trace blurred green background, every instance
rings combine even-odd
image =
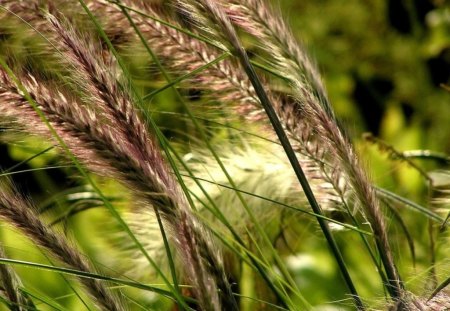
[[[272,1],[275,6],[279,6],[298,39],[303,41],[320,68],[336,113],[348,130],[370,168],[375,183],[426,206],[429,204],[426,184],[421,176],[409,166],[388,158],[387,154],[362,139],[362,133],[370,132],[400,151],[421,149],[450,154],[450,9],[447,1],[431,0],[303,0]],[[304,254],[289,257],[290,266],[312,304],[322,304],[344,298],[346,291],[323,240],[314,228],[305,228],[296,238],[302,237],[305,244],[300,247]],[[427,219],[406,210],[400,211],[416,245],[417,262],[414,269],[404,235],[394,220],[389,220],[401,271],[414,291],[419,292],[424,290],[430,265]],[[72,177],[76,171],[72,168],[60,168],[14,174],[14,180],[41,205],[60,191],[82,185],[83,181]],[[73,234],[90,257],[103,261],[109,255],[97,253],[102,241],[93,241],[91,237],[105,234],[109,216],[96,208],[69,219],[70,225],[76,228]],[[361,248],[353,246],[354,236],[344,232],[336,235],[345,255],[352,264],[352,272],[363,296],[373,300],[383,294],[375,271],[367,271],[362,263],[369,259],[360,254]],[[61,276],[28,268],[18,268],[28,286],[51,297],[63,297],[58,301],[70,310],[78,310],[81,305]],[[21,140],[11,144],[0,144],[0,167],[5,171],[49,145],[34,139],[25,141]],[[45,258],[24,239],[2,225],[3,241],[9,255],[14,258],[47,262]],[[61,164],[53,151],[15,169],[24,170]],[[437,242],[438,273],[448,272],[449,249],[445,244],[446,238],[444,234]],[[176,110],[168,93],[166,97],[157,101],[162,110]],[[427,171],[449,167],[438,163],[422,161],[418,163]],[[169,117],[156,118],[164,128],[172,129],[179,126]],[[59,214],[63,214],[66,207],[62,204]],[[115,185],[109,193],[117,192]]]

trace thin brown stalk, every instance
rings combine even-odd
[[[375,234],[377,246],[389,279],[389,287],[394,299],[402,298],[403,286],[397,271],[388,239],[387,229],[378,198],[373,187],[348,138],[337,124],[327,100],[325,91],[320,82],[320,77],[304,52],[300,49],[294,49],[296,41],[282,20],[276,14],[272,14],[265,0],[245,0],[239,2],[239,10],[233,10],[234,6],[230,5],[231,15],[235,22],[255,35],[268,50],[271,61],[284,72],[290,81],[296,100],[290,103],[295,106],[291,109],[302,111],[303,118],[309,124],[314,125],[314,137],[326,146],[330,157],[338,160],[339,165],[345,173],[355,195],[358,204],[363,210]],[[299,77],[299,72],[304,73],[306,78]],[[294,122],[302,122],[294,119]]]
[[[80,134],[87,124],[95,122],[95,117],[92,112],[83,106],[79,106],[71,99],[67,96],[44,85],[43,83],[39,84],[30,74],[27,78],[23,78],[22,82],[32,97],[38,104],[38,108],[42,110],[46,115],[50,123],[62,139],[67,142],[68,146],[76,155],[98,171],[103,172],[103,165],[96,160],[96,156],[88,147],[90,142]],[[9,118],[18,128],[24,130],[34,135],[41,135],[50,138],[51,136],[47,127],[42,121],[22,93],[10,78],[7,73],[0,69],[0,116]],[[76,122],[68,123],[67,120]]]
[[[71,268],[79,271],[91,273],[93,270],[86,262],[75,248],[69,246],[66,240],[62,235],[57,233],[41,221],[37,213],[31,203],[18,194],[17,190],[3,180],[0,183],[0,217],[8,222],[26,234],[33,242],[49,251],[53,256],[66,265]],[[99,307],[103,310],[112,310],[116,311],[125,310],[119,301],[100,280],[89,278],[80,277],[80,281]]]

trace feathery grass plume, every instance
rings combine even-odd
[[[193,37],[183,33],[174,28],[160,23],[148,16],[161,16],[151,7],[140,1],[124,1],[128,6],[130,15],[157,55],[170,64],[170,69],[183,74],[188,74],[193,71],[204,66],[223,55],[222,51]],[[265,117],[258,98],[251,83],[245,78],[245,74],[239,64],[232,60],[225,59],[199,73],[189,80],[190,84],[199,89],[207,91],[207,96],[222,103],[227,103],[235,109],[239,114],[252,121],[259,121]],[[295,128],[294,120],[300,117],[288,102],[290,98],[282,95],[268,93],[272,101],[277,105],[279,113],[284,115],[288,132],[296,143],[307,141],[301,146],[296,146],[296,150],[303,154],[298,156],[300,161],[314,159],[318,162],[318,166],[322,167],[323,162],[321,150],[318,145],[312,146],[313,142],[306,125],[299,129]],[[120,38],[119,42],[135,37],[135,33],[125,26],[127,21],[119,9],[107,1],[93,0],[89,4],[90,9],[102,19],[106,31],[112,38]],[[323,177],[325,183],[335,182],[336,178],[330,178],[331,175],[335,176],[337,172],[327,172]],[[334,186],[341,193],[346,193],[345,186],[341,183]],[[179,26],[174,20],[167,21],[175,27]],[[310,139],[298,140],[299,134]],[[270,85],[264,84],[268,90]]]
[[[129,13],[143,35],[148,41],[153,50],[168,64],[170,69],[187,73],[201,67],[215,59],[219,58],[222,52],[189,35],[184,34],[147,16],[159,16],[148,7],[138,1],[130,3],[131,9]],[[222,103],[231,103],[230,107],[237,107],[238,112],[255,121],[261,119],[262,113],[258,98],[252,86],[245,77],[244,73],[237,63],[225,59],[196,75],[191,81],[196,88],[207,89],[212,92],[208,96]],[[330,186],[329,180],[331,175],[322,177],[322,168],[318,166],[314,167],[310,157],[305,157],[299,154],[298,158],[308,170],[309,177],[315,180],[313,187],[319,197],[324,208],[335,207],[336,203],[340,204],[342,194],[345,190],[338,194],[334,190],[334,186]],[[121,38],[127,29],[122,12],[108,4],[97,0],[89,4],[90,9],[99,16],[103,22],[105,29],[113,38]],[[243,224],[249,223],[247,222],[248,216],[238,220]],[[227,202],[220,201],[224,210],[228,209]],[[128,34],[126,39],[132,38],[134,34]],[[345,188],[345,184],[340,183],[341,188]],[[236,213],[231,213],[231,217],[236,216]],[[118,39],[118,43],[125,40]],[[280,189],[281,193],[286,189]],[[340,179],[336,178],[332,182]]]
[[[292,224],[300,224],[304,228],[308,222],[308,217],[299,217],[303,211],[300,207],[305,205],[307,201],[300,189],[288,162],[283,159],[284,155],[281,146],[273,142],[262,142],[258,140],[254,142],[245,142],[242,147],[238,144],[222,144],[219,155],[222,163],[227,167],[228,173],[232,175],[237,189],[230,186],[227,178],[218,163],[210,156],[208,151],[197,147],[184,157],[186,164],[190,167],[193,177],[186,173],[185,183],[191,194],[201,218],[212,227],[216,234],[225,237],[229,237],[229,232],[224,225],[219,222],[209,206],[209,200],[213,200],[215,204],[226,217],[228,222],[236,232],[246,237],[249,231],[254,231],[246,213],[236,207],[240,203],[234,192],[240,191],[272,243],[282,255],[290,254],[292,245],[285,243],[284,236],[294,230]],[[167,261],[164,257],[164,247],[155,217],[150,213],[144,210],[139,209],[127,215],[127,222],[152,256],[163,267],[167,267]],[[114,261],[120,263],[128,275],[141,279],[145,277],[141,273],[146,266],[146,262],[137,248],[128,248],[117,252],[121,257]],[[231,251],[224,249],[224,260],[227,271],[236,281],[242,277],[239,267],[239,258]],[[271,301],[263,282],[255,282],[255,294],[260,300]],[[328,189],[321,189],[321,200],[324,204],[328,201],[329,206],[333,206],[338,199],[331,195],[325,195]],[[318,189],[324,186],[319,173],[316,179],[312,179],[310,183]],[[270,259],[270,252],[264,248],[257,250],[259,255]],[[309,176],[314,176],[316,168],[315,163],[311,163],[312,168],[304,167],[307,172],[310,168]],[[260,238],[256,235],[252,244],[259,245]],[[129,260],[122,262],[121,258],[125,255]]]
[[[69,17],[71,20],[76,18],[79,14],[80,11],[76,10],[70,2],[66,0],[0,0],[0,12],[2,12],[1,18],[7,19],[12,17],[22,23],[28,23],[26,27],[28,31],[27,36],[36,36],[38,30],[43,36],[44,34],[48,35],[52,27],[45,18],[45,13],[48,9],[49,6],[56,6],[60,11],[72,9],[72,13]]]
[[[33,87],[38,90],[41,86],[36,83],[29,90],[32,96],[45,111],[51,122],[63,123],[62,134],[69,132],[84,143],[82,148],[72,145],[73,153],[95,171],[105,175],[118,177],[132,189],[143,201],[144,205],[150,205],[159,210],[171,229],[175,243],[182,258],[187,277],[194,286],[194,291],[201,307],[206,310],[219,310],[221,304],[231,307],[235,304],[233,296],[222,266],[220,254],[213,246],[209,235],[192,215],[181,191],[173,178],[152,138],[147,131],[145,123],[139,118],[131,99],[111,73],[114,69],[110,62],[96,59],[97,54],[89,43],[79,37],[71,27],[65,27],[57,17],[50,14],[49,18],[57,32],[50,36],[53,40],[59,36],[63,39],[57,45],[63,48],[61,51],[68,62],[76,68],[75,77],[86,79],[86,83],[81,83],[90,106],[74,102],[69,105],[63,100],[60,108],[48,94],[49,91],[33,92]],[[82,112],[80,118],[71,114],[71,107]],[[14,115],[14,111],[5,106],[8,115]],[[92,151],[87,157],[83,154],[85,148]],[[13,94],[20,97],[20,91]]]
[[[325,146],[330,157],[339,160],[339,165],[345,173],[351,186],[358,204],[362,209],[370,224],[375,235],[378,248],[388,279],[388,289],[394,299],[400,299],[403,291],[403,286],[397,271],[388,239],[386,226],[378,198],[348,138],[338,125],[319,83],[320,79],[303,52],[293,53],[290,47],[296,42],[292,37],[290,31],[284,31],[281,39],[277,39],[280,35],[267,27],[275,27],[275,29],[282,29],[286,27],[280,18],[274,14],[269,14],[270,10],[265,1],[249,1],[240,1],[240,5],[245,5],[250,13],[240,18],[235,18],[238,24],[245,26],[261,41],[261,45],[268,46],[272,44],[279,46],[269,50],[269,57],[276,67],[282,68],[283,75],[287,76],[292,87],[296,101],[292,102],[294,110],[301,110],[303,117],[314,127],[313,134]],[[297,69],[305,73],[305,78],[299,78]],[[298,63],[300,66],[291,66],[292,63]],[[249,29],[248,24],[254,25]]]
[[[16,15],[19,11],[22,19],[29,21],[34,20],[37,22],[39,22],[41,27],[46,27],[47,23],[42,19],[38,17],[38,20],[36,20],[36,16],[32,13],[37,9],[38,3],[34,1],[29,1],[28,8],[24,1],[6,0],[0,0],[0,20],[7,20],[12,15]]]
[[[272,66],[271,70],[276,72],[296,87],[302,88],[305,93],[314,95],[329,115],[334,119],[334,112],[329,102],[327,94],[318,71],[314,64],[302,47],[294,38],[289,28],[278,12],[273,12],[264,0],[246,0],[242,1],[222,1],[221,5],[226,9],[226,13],[234,23],[259,39],[260,48],[268,52],[269,56],[265,58]],[[324,173],[324,179],[331,183],[338,194],[342,197],[342,201],[346,202],[349,196],[348,189],[345,185],[346,173],[339,169],[338,161],[328,155],[314,128],[316,124],[310,120],[292,96],[283,96],[278,101],[271,99],[275,109],[281,120],[286,131],[289,135],[294,149],[310,159],[315,160]]]
[[[281,147],[273,142],[259,142],[247,142],[242,146],[238,145],[222,144],[220,154],[221,162],[227,167],[228,171],[233,177],[239,191],[245,195],[246,201],[252,208],[260,223],[267,229],[269,238],[274,239],[279,233],[280,228],[270,223],[279,223],[282,211],[285,206],[303,206],[308,202],[299,188],[288,162],[284,161]],[[208,211],[208,200],[212,199],[233,227],[238,232],[245,234],[250,222],[245,212],[236,208],[239,203],[234,190],[230,185],[227,178],[220,166],[209,154],[206,150],[194,148],[184,157],[193,174],[192,178],[186,173],[185,183],[192,194],[199,212],[205,217],[215,224],[215,230],[220,230],[217,219]],[[340,199],[333,194],[329,192],[329,185],[323,183],[320,172],[311,160],[311,166],[305,165],[305,169],[311,178],[312,187],[321,193],[321,202],[331,208]],[[143,226],[141,236],[149,235],[159,228],[147,224],[151,221],[147,217],[145,222],[139,222],[141,212],[132,218],[136,228]],[[162,242],[150,241],[151,253],[161,253]]]
[[[163,18],[176,27],[180,27],[174,20],[165,16],[166,14],[157,11],[142,1],[128,1],[121,1],[127,6],[129,15],[156,54],[167,64],[171,71],[185,75],[223,56],[223,51],[206,43],[181,32],[174,28],[163,24],[150,17]],[[189,82],[198,88],[206,91],[213,99],[227,102],[235,101],[249,104],[258,100],[250,83],[243,79],[243,73],[238,65],[228,60],[224,59],[190,78]],[[89,7],[101,20],[106,31],[112,38],[116,38],[118,42],[129,41],[136,37],[136,33],[130,28],[124,15],[118,7],[105,0],[89,0]]]
[[[171,69],[183,74],[187,74],[207,64],[223,55],[221,51],[199,40],[145,16],[159,16],[150,7],[138,1],[129,4],[134,11],[130,11],[130,15],[152,47],[164,61],[168,62]],[[251,83],[245,78],[245,74],[239,64],[229,59],[225,59],[195,75],[189,82],[197,88],[206,91],[208,98],[215,100],[234,108],[237,113],[254,122],[265,118],[259,100]],[[312,169],[312,158],[318,163],[316,171],[312,172],[311,178],[318,179],[318,173],[324,169],[321,148],[310,139],[311,135],[306,134],[309,129],[304,125],[300,130],[292,125],[297,113],[291,109],[292,105],[284,104],[291,99],[273,94],[268,95],[278,107],[278,111],[284,115],[286,120],[290,120],[287,124],[287,130],[293,137],[301,135],[309,138],[302,140],[308,142],[300,146],[296,146],[299,160]],[[113,38],[125,37],[129,41],[135,33],[128,33],[129,28],[125,27],[126,22],[122,13],[117,8],[106,2],[98,0],[91,2],[89,7],[103,20],[105,29]],[[337,175],[335,171],[328,171],[322,175],[323,183],[322,189],[329,189],[323,196],[327,197],[332,192],[335,197],[344,196],[347,192],[345,186]],[[330,206],[329,202],[321,202],[324,209]],[[320,200],[321,189],[314,189],[319,195]],[[170,20],[170,24],[177,26],[176,22]],[[340,190],[333,192],[332,188]],[[267,127],[266,132],[271,131]],[[333,183],[333,187],[329,187]]]
[[[284,159],[282,147],[272,142],[247,142],[243,146],[223,144],[220,153],[222,163],[228,168],[230,175],[235,176],[234,181],[240,192],[246,194],[246,201],[258,217],[258,220],[264,228],[275,227],[271,222],[279,223],[282,210],[281,206],[276,207],[276,202],[293,206],[303,206],[308,203],[298,184],[288,162]],[[227,178],[217,162],[212,159],[205,151],[196,149],[187,155],[187,164],[191,165],[194,176],[200,183],[202,189],[191,179],[186,180],[190,190],[194,193],[194,197],[200,202],[207,202],[204,192],[219,206],[225,215],[232,215],[228,220],[238,232],[244,232],[249,224],[245,221],[247,217],[245,212],[236,210],[235,206],[239,204],[232,188],[228,186]],[[324,184],[315,164],[311,160],[309,167],[305,160],[305,170],[311,178],[312,187],[320,193],[323,204],[332,207],[340,199],[332,193],[328,193],[328,185]],[[267,235],[273,239],[278,233],[278,226],[273,233]],[[206,215],[207,211],[201,211]]]
[[[268,7],[266,0],[236,0],[224,1],[220,0],[221,3],[232,21],[260,40],[260,47],[274,57],[274,61],[268,59],[269,63],[273,65],[273,69],[281,76],[293,81],[299,80],[308,85],[309,91],[316,95],[326,111],[332,116],[334,116],[333,110],[329,102],[326,90],[318,70],[300,43],[294,37],[289,27],[281,17],[281,14]]]
[[[317,179],[318,172],[322,172],[323,189],[328,188],[328,192],[340,199],[342,205],[348,198],[348,189],[345,184],[345,176],[334,163],[326,165],[324,157],[324,150],[313,136],[312,130],[313,126],[307,124],[300,112],[292,103],[292,99],[288,96],[271,92],[269,83],[263,83],[271,101],[276,107],[276,111],[284,121],[285,128],[292,140],[299,161],[311,168],[313,159],[317,164],[317,169],[311,178]],[[260,101],[252,85],[245,75],[240,65],[232,60],[226,59],[198,74],[189,82],[197,88],[210,91],[208,97],[233,107],[237,113],[244,116],[248,120],[255,122],[265,119],[264,112],[261,108]],[[183,73],[188,73],[220,57],[220,52],[215,48],[190,36],[179,32],[172,28],[162,25],[151,19],[135,13],[134,15],[139,25],[144,24],[148,26],[140,29],[161,57],[170,60],[171,67]],[[155,16],[155,13],[145,9],[145,6],[135,7],[150,16]],[[292,53],[299,57],[303,55],[291,42]],[[315,83],[320,86],[322,96],[326,101],[326,94],[319,78]],[[316,77],[316,71],[309,61],[310,76]],[[322,192],[318,189],[314,189],[318,196],[320,201]],[[325,202],[321,202],[322,208],[326,209],[330,206]],[[177,26],[173,20],[169,22]],[[297,122],[300,117],[303,122]],[[100,6],[93,6],[94,10]],[[111,31],[117,35],[118,31]],[[265,131],[270,132],[268,126]]]
[[[239,64],[232,60],[225,58],[223,46],[218,47],[175,29],[181,26],[174,20],[168,17],[167,13],[155,10],[144,1],[121,1],[134,22],[157,55],[167,64],[171,71],[183,75],[191,75],[188,79],[189,85],[195,85],[196,88],[206,92],[208,98],[223,103],[235,103],[234,107],[240,114],[255,120],[260,120],[263,114],[262,110],[248,109],[259,105],[259,100],[250,82],[244,79],[245,74]],[[115,38],[118,44],[130,43],[131,39],[137,37],[136,32],[126,26],[128,22],[119,7],[106,0],[88,0],[89,7],[101,20],[106,32],[110,37]],[[164,18],[164,24],[154,19]],[[195,72],[200,68],[205,68],[200,72]],[[219,63],[211,64],[216,60],[220,60]],[[226,109],[226,105],[220,107]],[[152,93],[148,96],[156,95]]]
[[[192,217],[189,211],[181,210],[169,192],[177,189],[168,189],[166,185],[161,185],[162,178],[154,176],[142,176],[143,169],[138,169],[134,160],[129,157],[131,150],[127,150],[128,142],[115,140],[121,135],[104,124],[98,124],[93,113],[88,120],[82,113],[75,115],[69,114],[59,114],[59,104],[65,108],[79,107],[75,101],[64,102],[65,97],[57,103],[59,93],[52,93],[41,84],[37,85],[22,80],[22,84],[26,87],[31,96],[38,104],[58,133],[63,138],[73,154],[81,160],[92,170],[103,175],[118,177],[122,180],[140,196],[144,205],[153,204],[156,208],[160,208],[174,235],[174,240],[183,262],[183,266],[188,278],[193,283],[195,294],[201,288],[205,291],[200,295],[210,297],[210,302],[200,302],[205,310],[218,310],[220,303],[217,288],[228,286],[228,283],[215,285],[216,281],[215,276],[218,275],[226,281],[221,262],[219,255],[208,241],[208,234]],[[35,129],[33,125],[40,126],[39,130],[45,132],[45,128],[37,115],[27,102],[13,86],[9,85],[8,92],[1,92],[2,87],[13,82],[7,80],[0,84],[0,115],[13,117],[19,122],[25,122],[26,130],[32,134]],[[208,284],[208,288],[202,287],[197,282],[204,282]],[[159,164],[163,166],[162,158],[158,158]],[[193,248],[198,246],[203,248],[198,251]],[[211,303],[216,303],[217,306],[209,307]],[[229,298],[223,298],[225,305]],[[171,178],[168,172],[165,177]],[[215,273],[212,278],[209,273]],[[142,185],[145,181],[149,185]],[[4,72],[2,77],[7,78]],[[202,277],[207,279],[198,279]]]
[[[141,32],[160,57],[169,63],[171,69],[186,75],[220,57],[221,51],[193,37],[180,32],[147,16],[160,16],[151,7],[140,1],[123,1],[132,9],[129,13]],[[209,91],[208,96],[222,103],[228,103],[235,108],[238,113],[253,121],[259,121],[264,118],[259,99],[256,94],[254,89],[250,82],[244,78],[245,74],[237,62],[225,59],[195,75],[190,81],[196,88]],[[286,122],[286,128],[296,145],[300,162],[309,162],[313,158],[317,163],[318,171],[326,170],[322,175],[325,188],[327,184],[331,184],[335,190],[334,195],[342,200],[346,197],[348,192],[336,166],[330,165],[324,166],[323,152],[318,143],[314,143],[310,134],[312,127],[301,124],[296,124],[295,120],[301,116],[297,112],[290,104],[285,104],[291,99],[269,94],[272,102],[276,103],[278,112]],[[116,38],[119,43],[132,38],[137,35],[126,26],[127,21],[120,10],[107,1],[94,0],[89,3],[89,8],[101,18],[106,31],[112,38]],[[173,20],[169,20],[170,24],[177,25]],[[327,209],[327,204],[322,204],[323,208]]]
[[[0,290],[2,296],[6,299],[9,309],[13,311],[32,310],[36,309],[32,301],[21,291],[19,287],[22,285],[19,277],[12,268],[5,264],[0,264],[0,281],[2,285]],[[0,258],[6,258],[3,246],[0,244]]]
[[[180,259],[190,282],[202,294],[200,304],[205,309],[221,308],[215,302],[232,296],[231,292],[217,298],[215,290],[219,287],[219,295],[229,289],[221,267],[216,270],[208,266],[215,262],[218,249],[202,232],[186,204],[186,200],[159,153],[156,142],[133,106],[133,98],[119,81],[120,73],[115,68],[115,60],[90,37],[79,30],[87,28],[69,22],[53,8],[52,15],[47,16],[35,5],[26,6],[27,1],[17,1],[13,8],[40,31],[62,54],[62,63],[71,75],[64,91],[30,74],[22,74],[21,80],[57,132],[66,142],[72,152],[96,173],[118,178],[134,191],[138,198],[130,226],[140,238],[144,235],[158,240],[145,246],[163,258],[165,250],[151,206],[163,213],[164,222],[175,242],[175,246],[187,260]],[[262,0],[217,0],[224,8],[230,19],[261,42],[259,51],[271,66],[268,71],[284,76],[293,88],[289,91],[276,89],[275,83],[263,76],[263,86],[302,167],[322,210],[340,205],[349,210],[353,207],[369,220],[375,233],[385,233],[381,211],[367,212],[368,203],[379,205],[371,187],[357,185],[369,182],[343,130],[337,125],[324,88],[317,70],[301,46],[297,45],[284,21]],[[228,107],[231,115],[239,114],[272,140],[274,135],[261,108],[261,101],[242,68],[229,53],[224,35],[214,33],[215,27],[205,29],[213,32],[216,46],[211,46],[201,38],[152,19],[148,15],[167,20],[171,24],[179,26],[156,7],[143,0],[124,0],[128,12],[151,47],[162,60],[168,71],[180,74],[180,78],[149,94],[146,99],[173,85],[193,87],[202,91],[210,99]],[[218,206],[235,230],[245,235],[253,229],[246,227],[248,218],[232,208],[236,203],[235,193],[246,190],[245,199],[271,239],[271,231],[279,229],[264,225],[279,226],[278,207],[266,200],[261,203],[253,194],[296,206],[303,203],[304,196],[296,183],[280,146],[271,142],[257,144],[233,141],[233,146],[225,145],[219,156],[238,187],[231,187],[221,167],[195,144],[190,160],[185,159],[194,176],[186,177],[185,182],[197,207],[213,198],[211,205]],[[47,128],[27,102],[19,84],[0,69],[0,116],[11,117],[26,130],[33,134],[49,137]],[[138,37],[116,0],[88,0],[89,7],[102,22],[113,43],[123,46]],[[414,298],[400,287],[401,298],[391,303],[393,309],[434,310],[449,301],[447,296],[431,299],[428,307],[424,298]],[[199,214],[221,239],[222,228],[218,218],[205,208]],[[200,238],[206,239],[207,249],[204,254],[190,252]],[[373,255],[370,243],[367,247],[383,277],[384,273],[377,255]],[[183,236],[192,234],[191,245],[181,245]],[[208,25],[210,16],[206,13],[198,23]],[[400,280],[391,277],[393,286],[387,288],[396,294],[392,287],[400,284]],[[384,252],[383,239],[378,237],[377,242],[380,252]],[[56,7],[65,0],[49,0]],[[184,219],[187,227],[184,231],[178,223]],[[247,275],[242,274],[242,289],[245,285]],[[384,258],[388,273],[390,258]],[[148,146],[156,151],[156,156],[147,150]],[[147,267],[136,266],[140,273]],[[203,302],[213,296],[214,302]],[[271,203],[270,212],[263,212]],[[80,95],[80,99],[74,99],[73,94]],[[286,296],[291,293],[286,285]],[[143,162],[148,158],[155,163]],[[258,253],[264,255],[266,248]],[[358,196],[367,196],[365,201]],[[362,218],[358,214],[355,222]]]
[[[23,46],[27,48],[27,53],[19,54],[17,58],[19,62],[31,64],[28,69],[34,74],[50,79],[61,80],[62,77],[70,75],[66,68],[62,67],[55,53],[55,46],[49,44],[48,36],[52,33],[52,26],[47,20],[45,16],[46,9],[50,3],[58,6],[58,10],[71,11],[70,19],[79,20],[79,10],[74,9],[72,4],[65,0],[0,0],[0,23],[9,26],[8,32],[17,38]],[[9,51],[3,51],[6,55]]]
[[[168,273],[170,269],[167,257],[167,253],[158,221],[153,210],[138,205],[134,209],[129,212],[125,213],[123,217],[134,234],[159,268],[164,273]],[[141,250],[137,246],[130,245],[129,240],[117,226],[105,228],[105,232],[110,233],[106,241],[114,251],[114,255],[107,258],[109,266],[118,267],[119,271],[125,275],[142,282],[154,281],[158,275],[148,270],[148,259],[143,255]],[[183,266],[177,265],[176,273],[182,272]],[[111,232],[115,233],[111,236]]]
[[[128,12],[142,34],[148,41],[151,47],[165,62],[169,66],[170,70],[188,74],[223,55],[221,51],[175,29],[147,16],[161,16],[141,1],[124,1],[131,8]],[[223,104],[230,103],[232,108],[253,121],[261,120],[263,113],[254,89],[250,82],[244,78],[245,74],[236,62],[225,59],[196,75],[189,81],[197,88],[207,91],[209,97]],[[323,173],[323,163],[317,160],[318,165],[314,166],[310,155],[297,154],[297,157],[304,167],[308,168],[306,172],[310,180],[314,180],[312,186],[320,201],[323,208],[327,209],[342,205],[343,198],[347,195],[345,184],[335,171]],[[124,20],[123,13],[109,3],[98,1],[94,1],[88,5],[92,11],[102,20],[106,31],[114,38],[119,38],[118,42],[123,43],[124,31],[127,32],[127,26],[128,21]],[[315,152],[315,159],[321,157],[320,148],[315,148],[308,144],[310,152]],[[219,200],[221,209],[226,211],[229,207],[227,204],[236,202]],[[249,217],[239,218],[241,225],[236,228],[244,228],[245,224],[249,223]],[[127,40],[136,36],[135,33],[126,34]],[[230,213],[232,222],[237,213]],[[155,251],[155,245],[151,242],[151,250]],[[279,189],[280,194],[286,189]],[[169,23],[176,25],[173,21]],[[225,184],[230,184],[227,180]],[[262,190],[265,185],[261,185]],[[334,190],[339,187],[339,191]],[[273,188],[273,184],[269,187]]]
[[[75,154],[97,170],[101,172],[103,165],[96,160],[95,153],[88,148],[90,143],[80,135],[87,124],[96,122],[95,117],[90,110],[83,106],[79,106],[75,101],[66,96],[62,93],[46,86],[42,83],[38,83],[33,76],[29,75],[22,79],[22,83],[34,100],[38,103],[39,107],[46,115],[50,123],[62,139],[66,141],[69,147]],[[42,121],[28,102],[24,95],[18,88],[4,70],[0,69],[0,115],[4,118],[12,119],[13,124],[20,129],[26,131],[31,134],[40,135],[51,138],[48,128]]]
[[[274,107],[269,98],[261,82],[250,61],[247,53],[242,45],[236,32],[228,17],[215,1],[204,0],[196,2],[179,0],[178,3],[182,11],[188,16],[190,20],[206,20],[206,24],[201,25],[200,29],[207,28],[206,33],[212,33],[219,38],[223,38],[231,47],[231,51],[239,60],[254,87],[257,94],[282,145],[292,167],[299,181],[312,208],[316,214],[321,215],[322,211],[318,203],[303,171],[299,163],[294,150],[292,146]],[[363,310],[364,306],[357,293],[354,285],[336,242],[332,236],[329,228],[322,218],[317,217],[318,222],[338,264],[349,289],[353,296],[354,301],[358,309]],[[211,19],[211,23],[207,22]]]
[[[62,235],[57,233],[41,221],[34,208],[30,202],[20,195],[17,190],[8,182],[3,179],[0,182],[0,217],[8,222],[28,236],[33,242],[49,251],[54,257],[69,267],[78,271],[91,273],[93,269],[89,266],[76,249],[70,246]],[[104,310],[112,310],[116,311],[125,310],[118,298],[110,292],[102,281],[94,279],[81,277],[80,281],[94,300],[98,307]]]
[[[148,185],[151,179],[157,177],[151,183],[161,185],[156,188],[152,193],[166,193],[167,197],[163,199],[159,197],[155,199],[152,194],[142,193],[153,206],[159,210],[175,233],[175,240],[186,262],[187,277],[194,283],[196,294],[201,306],[206,309],[220,309],[220,299],[231,308],[234,300],[221,263],[220,255],[215,251],[208,234],[192,216],[186,201],[174,179],[170,176],[169,171],[164,165],[163,161],[146,129],[146,126],[137,115],[129,97],[111,76],[111,71],[107,74],[105,68],[112,68],[93,56],[95,51],[77,37],[76,33],[69,27],[65,27],[50,15],[50,19],[56,30],[61,36],[68,50],[69,59],[75,67],[81,69],[75,74],[88,79],[92,88],[86,91],[94,101],[102,105],[107,118],[111,118],[116,126],[121,130],[120,136],[124,141],[128,140],[130,154],[139,165],[143,175],[141,181]],[[148,162],[156,164],[150,169]],[[219,294],[214,290],[219,287]]]
[[[35,0],[28,1],[22,0],[0,0],[0,11],[1,13],[0,18],[5,20],[12,15],[16,15],[18,19],[22,19],[27,22],[32,23],[35,28],[42,30],[49,29],[49,24],[42,17],[40,13],[40,8],[43,1]],[[31,30],[28,34],[32,34]]]

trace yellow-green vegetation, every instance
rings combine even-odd
[[[385,310],[450,310],[450,251],[449,247],[450,177],[450,11],[444,0],[332,0],[326,1],[272,0],[0,0],[0,310]]]

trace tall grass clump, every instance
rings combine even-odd
[[[364,144],[354,137],[333,104],[319,70],[278,9],[265,0],[187,0],[165,1],[121,0],[0,0],[0,140],[8,151],[0,172],[0,217],[5,226],[0,254],[1,303],[8,310],[86,309],[119,310],[445,310],[450,309],[448,266],[448,173],[449,157],[443,153],[420,150],[405,152],[368,133]],[[388,165],[418,179],[415,195],[405,196],[409,180],[386,176]],[[43,288],[37,278],[44,278],[53,285]],[[82,285],[82,294],[72,276]]]

